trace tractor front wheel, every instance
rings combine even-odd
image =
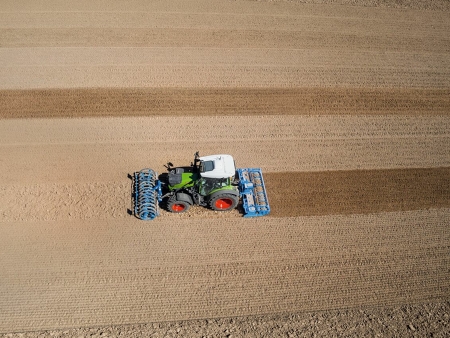
[[[216,211],[226,211],[234,209],[237,205],[239,201],[239,197],[235,195],[229,194],[222,194],[214,196],[210,201],[209,204],[210,208]]]
[[[167,210],[174,213],[181,213],[185,212],[189,209],[190,205],[190,204],[184,201],[178,200],[176,200],[176,196],[170,197],[167,203]]]

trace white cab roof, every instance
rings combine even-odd
[[[233,156],[224,154],[220,154],[218,155],[211,155],[198,158],[203,162],[208,161],[213,161],[214,165],[214,169],[210,171],[204,172],[201,173],[201,176],[207,178],[225,178],[235,176],[235,170],[236,172]]]

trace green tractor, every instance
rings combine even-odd
[[[241,201],[245,217],[266,216],[270,211],[261,169],[257,168],[250,168],[236,169],[234,160],[232,156],[223,154],[200,157],[196,151],[194,159],[190,166],[182,167],[174,167],[170,162],[165,166],[169,171],[159,176],[151,169],[144,169],[134,174],[134,190],[133,195],[135,216],[144,220],[150,220],[159,215],[159,208],[160,204],[164,205],[168,211],[175,213],[184,213],[193,205],[198,205],[208,207],[216,211],[228,211],[236,208]]]
[[[236,172],[233,158],[229,155],[216,155],[201,157],[196,152],[194,161],[190,167],[182,167],[172,168],[172,163],[167,164],[168,174],[163,176],[162,183],[165,183],[166,191],[163,190],[163,198],[167,197],[166,207],[169,212],[179,213],[187,211],[191,205],[197,205],[206,206],[217,211],[225,211],[233,209],[238,205],[240,197],[238,186],[238,182],[235,178]]]

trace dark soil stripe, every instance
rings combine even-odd
[[[39,28],[6,28],[0,29],[0,47],[178,47],[182,46],[211,48],[253,48],[302,49],[315,48],[349,50],[414,52],[418,50],[425,52],[448,52],[449,40],[440,36],[440,44],[433,39],[416,36],[405,36],[401,38],[395,36],[345,34],[344,32],[298,31],[289,31],[226,29],[216,29],[156,28]]]
[[[105,89],[65,89],[43,90],[0,90],[0,118],[61,117],[128,116],[162,116],[193,115],[197,116],[228,115],[280,115],[363,114],[389,114],[426,115],[447,114],[450,110],[450,90],[418,89],[358,89],[324,88],[266,89],[184,89],[178,88]]]
[[[280,217],[337,214],[363,214],[379,212],[402,211],[435,208],[450,207],[450,168],[435,168],[431,169],[404,169],[382,170],[331,171],[323,172],[298,172],[264,173],[264,177],[267,187],[272,216]]]

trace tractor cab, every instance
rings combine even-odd
[[[236,172],[233,156],[222,154],[220,155],[212,155],[198,158],[199,165],[198,165],[200,177],[198,181],[198,191],[201,196],[206,196],[220,189],[231,186]]]
[[[236,170],[233,157],[230,155],[226,155],[222,154],[220,155],[213,155],[201,157],[198,158],[199,164],[199,172],[201,177],[206,178],[227,178],[233,176],[235,176]]]
[[[213,155],[201,157],[200,158],[196,152],[194,160],[190,167],[177,167],[175,168],[169,167],[168,180],[170,190],[178,189],[182,187],[191,187],[196,183],[202,191],[200,194],[204,196],[209,194],[212,191],[222,187],[231,185],[236,172],[234,161],[232,155]]]

